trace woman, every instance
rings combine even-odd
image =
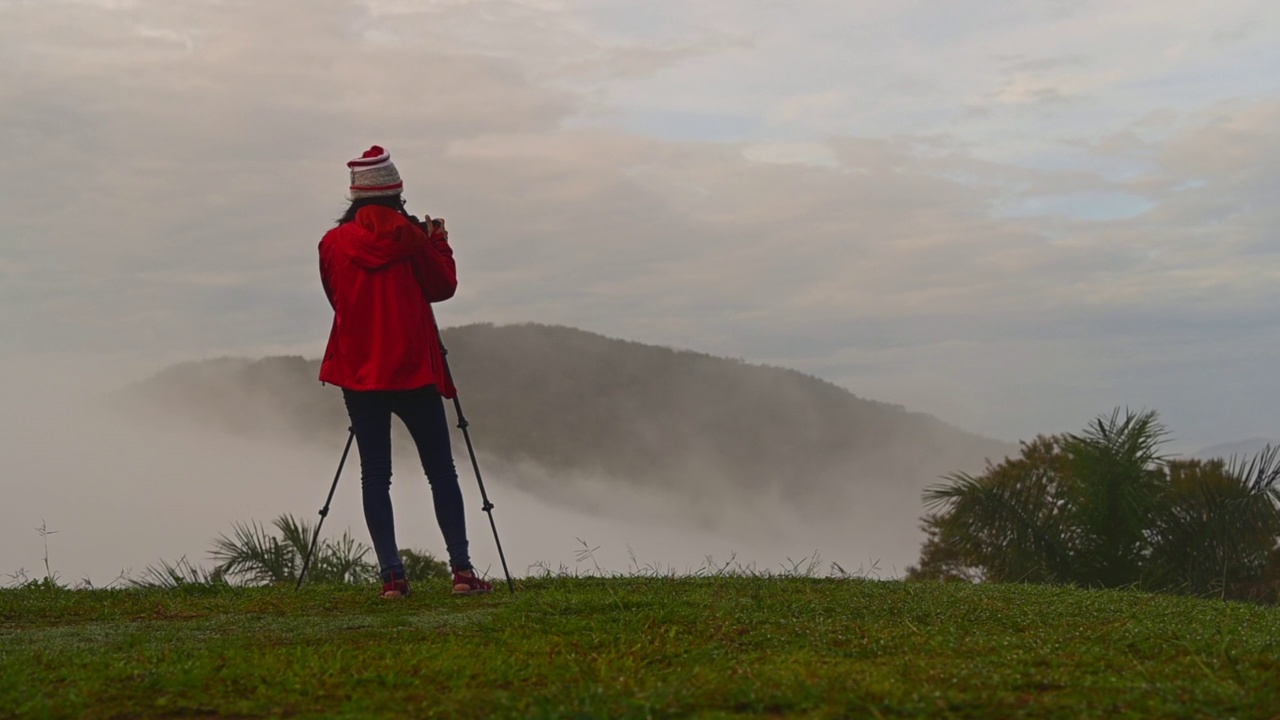
[[[351,206],[319,243],[321,281],[335,315],[319,378],[342,389],[361,462],[364,513],[381,572],[384,598],[405,597],[410,590],[396,544],[391,497],[391,415],[399,416],[413,438],[430,484],[437,520],[444,536],[453,574],[454,594],[490,593],[491,585],[476,577],[469,557],[462,496],[453,459],[443,398],[454,398],[455,391],[445,365],[431,304],[452,298],[457,286],[456,269],[443,220],[418,222],[404,211],[403,184],[388,152],[376,145],[349,164]]]

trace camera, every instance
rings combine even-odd
[[[407,212],[402,211],[406,218],[425,232],[429,233],[434,229],[439,229],[443,227],[444,221],[441,219],[431,218],[429,223],[420,219],[416,216]]]

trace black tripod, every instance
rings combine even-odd
[[[496,523],[492,512],[495,506],[489,499],[484,485],[468,429],[469,423],[464,414],[460,400],[456,392],[453,401],[458,420],[457,428],[462,429],[472,465],[479,487],[483,503],[483,510],[487,513],[510,593],[514,594],[514,585],[508,570],[507,565],[496,527]],[[299,589],[304,579],[316,546],[321,527],[329,512],[331,501],[354,438],[354,429],[349,427],[349,436],[324,507],[319,512],[320,520],[314,533],[297,582],[295,590]],[[452,375],[448,365],[447,357],[448,351],[441,338],[440,343],[446,374],[452,381]]]

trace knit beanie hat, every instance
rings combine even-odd
[[[403,183],[396,167],[391,161],[389,152],[380,146],[374,145],[361,156],[347,163],[351,175],[350,194],[352,200],[371,197],[400,195],[403,189]]]

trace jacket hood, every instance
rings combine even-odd
[[[385,206],[371,205],[360,209],[350,224],[356,232],[352,236],[352,252],[357,264],[369,269],[375,269],[406,260],[427,241],[426,234],[401,213]]]

